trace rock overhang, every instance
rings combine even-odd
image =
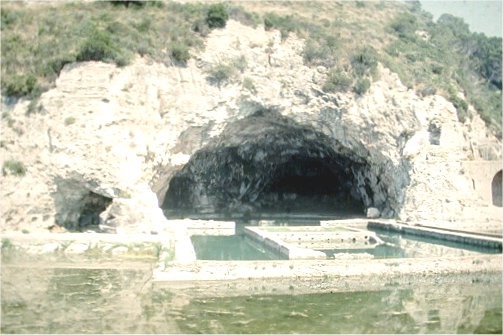
[[[368,157],[362,154],[367,150],[353,150],[345,146],[336,138],[327,134],[308,123],[297,122],[275,110],[263,108],[244,118],[229,123],[220,135],[192,155],[188,163],[180,170],[172,176],[162,204],[162,209],[185,211],[196,213],[208,213],[251,212],[256,210],[305,211],[333,211],[363,215],[365,207],[374,206],[384,209],[385,203],[373,200],[375,193],[386,191],[389,187],[380,186],[377,190],[375,183],[381,180],[380,176],[366,177],[374,171],[382,171],[382,169],[371,169]],[[379,197],[386,199],[388,195]]]

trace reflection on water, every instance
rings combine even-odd
[[[100,269],[44,268],[33,265],[20,266],[13,264],[3,264],[1,282],[2,305],[1,333],[216,333],[404,333],[502,333],[501,282],[489,284],[482,282],[444,286],[419,286],[412,289],[393,288],[385,291],[298,295],[281,295],[205,298],[200,298],[167,289],[154,289],[150,281],[150,269]]]
[[[490,298],[490,294],[479,292],[462,293],[462,288],[447,289],[448,294],[442,293],[437,289],[429,287],[410,290],[397,289],[388,291],[278,296],[264,296],[229,298],[197,299],[192,301],[185,307],[178,323],[182,332],[192,333],[197,332],[210,333],[214,332],[237,333],[282,333],[289,332],[312,333],[427,333],[482,332],[486,333],[501,332],[501,297]]]

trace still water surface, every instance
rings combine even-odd
[[[474,246],[455,242],[438,240],[434,239],[408,235],[403,235],[376,230],[377,236],[387,243],[379,245],[374,248],[362,249],[348,249],[320,250],[326,253],[329,258],[335,258],[345,255],[362,255],[369,259],[394,258],[441,257],[453,256],[459,257],[474,255],[481,253],[500,253],[500,250],[496,249]],[[197,259],[204,260],[274,260],[285,259],[285,257],[268,249],[249,238],[242,233],[242,229],[238,226],[236,235],[224,236],[196,235],[191,237],[192,242],[196,253]]]
[[[288,295],[255,295],[251,296],[202,298],[164,288],[156,288],[150,281],[151,269],[81,269],[68,267],[50,268],[38,263],[28,264],[2,263],[1,291],[2,296],[1,317],[1,333],[294,333],[502,333],[502,307],[501,280],[495,284],[476,280],[472,283],[432,286],[421,285],[411,288],[391,287],[385,290],[372,292],[341,292],[328,294]]]

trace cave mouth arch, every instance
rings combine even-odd
[[[254,216],[259,213],[300,213],[304,212],[330,214],[338,217],[363,215],[365,208],[371,205],[372,190],[358,178],[369,165],[364,160],[340,146],[337,141],[310,127],[301,125],[273,111],[261,111],[244,119],[229,124],[220,136],[192,155],[188,163],[171,178],[161,207],[168,213],[192,216],[211,214],[221,214],[226,217],[238,215]]]
[[[491,186],[492,196],[492,202],[494,206],[503,207],[503,196],[502,183],[503,185],[502,176],[503,170],[499,170],[495,175],[492,180]]]

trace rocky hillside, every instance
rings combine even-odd
[[[161,209],[193,210],[201,213],[230,212],[245,216],[276,203],[285,210],[307,200],[364,215],[367,208],[374,207],[384,216],[415,222],[441,221],[460,226],[475,220],[482,224],[501,223],[501,207],[493,206],[491,186],[494,176],[501,168],[501,142],[468,99],[457,91],[454,101],[447,91],[424,93],[424,83],[404,83],[386,57],[378,57],[389,42],[400,38],[390,34],[369,36],[379,42],[371,48],[356,48],[340,61],[314,53],[306,60],[308,50],[318,50],[312,43],[323,43],[290,24],[287,5],[272,3],[267,7],[247,2],[248,10],[235,11],[224,27],[209,29],[203,24],[197,29],[205,31],[201,46],[192,48],[183,63],[160,61],[155,54],[132,55],[128,65],[94,61],[72,61],[64,65],[52,85],[49,77],[39,77],[51,88],[27,99],[3,99],[0,157],[3,168],[0,199],[2,230],[41,231],[55,225],[72,230],[81,230],[99,224],[107,231],[157,231],[166,222]],[[396,14],[409,9],[398,5],[392,8],[383,8],[378,21],[383,32]],[[333,9],[372,12],[374,3],[343,3],[330,4]],[[342,41],[359,35],[345,22],[339,32]],[[252,24],[239,16],[252,11],[257,14],[245,18],[266,17],[262,23]],[[468,117],[460,119],[459,100],[465,103]],[[119,11],[142,10],[119,7]],[[307,18],[301,16],[296,18],[298,24]]]

